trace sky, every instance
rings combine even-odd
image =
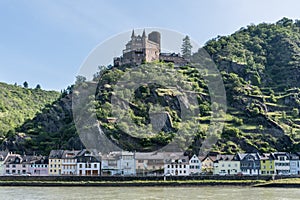
[[[200,46],[204,45],[206,41],[219,35],[228,35],[250,24],[257,24],[262,22],[273,23],[284,17],[295,19],[300,19],[300,1],[294,0],[253,0],[249,1],[233,0],[211,0],[207,1],[195,0],[154,0],[148,1],[134,0],[15,0],[0,0],[0,82],[22,85],[24,81],[28,82],[30,87],[34,87],[39,83],[43,89],[60,91],[73,83],[82,65],[94,49],[117,35],[127,33],[133,29],[152,27],[156,27],[166,30],[172,30],[191,37]],[[122,45],[128,41],[123,41],[116,50],[115,55],[121,54]]]

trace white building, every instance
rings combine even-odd
[[[290,154],[290,174],[293,175],[300,175],[300,158],[298,154]]]
[[[102,171],[104,175],[136,175],[135,158],[134,154],[133,152],[123,151],[115,151],[117,152],[113,152],[101,156],[102,166]]]
[[[165,158],[164,167],[164,175],[181,176],[188,176],[190,173],[189,165],[189,161],[188,156],[180,156],[176,155],[172,156],[171,154],[170,158],[166,159]]]
[[[290,173],[290,161],[289,154],[285,152],[276,152],[275,154],[274,152],[275,161],[274,159],[275,169],[275,173],[279,175],[289,175]]]
[[[28,156],[22,156],[18,154],[9,154],[5,162],[4,163],[4,167],[5,175],[26,175],[30,173],[29,170],[29,166],[28,162],[30,161],[30,157]]]
[[[96,155],[95,156],[92,152],[85,150],[84,150],[80,152],[77,157],[77,161],[76,166],[77,164],[76,171],[76,175],[83,176],[97,176],[101,175],[101,166],[100,157]]]
[[[201,162],[199,158],[195,155],[193,155],[189,161],[189,174],[191,175],[196,174],[200,174],[201,172]]]
[[[5,151],[0,151],[0,176],[3,175],[5,175],[5,169],[3,168],[5,168],[4,164],[7,157],[8,157],[9,153]]]
[[[75,150],[69,151],[71,150],[65,150],[62,155],[61,162],[61,175],[74,175],[76,174],[77,160],[76,156],[80,151]]]
[[[29,165],[28,168],[29,174],[32,176],[48,176],[49,174],[49,161],[47,157],[39,156],[37,157],[36,157],[27,164]]]

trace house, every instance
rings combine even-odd
[[[294,154],[290,154],[290,174],[293,175],[300,175],[300,153],[296,153]]]
[[[259,175],[260,173],[260,155],[257,153],[248,153],[244,154],[238,153],[237,155],[240,160],[240,164],[241,172],[245,175]]]
[[[55,176],[63,174],[62,173],[62,157],[64,150],[51,150],[50,154],[49,155],[49,170],[48,174],[51,176]]]
[[[217,156],[215,155],[209,155],[205,156],[201,156],[200,155],[199,160],[201,160],[201,163],[202,173],[209,174],[213,174],[214,166],[214,162],[217,158]]]
[[[0,176],[5,174],[4,165],[6,159],[9,154],[9,152],[5,151],[0,151]]]
[[[28,173],[33,176],[48,176],[49,174],[49,170],[48,166],[49,162],[48,158],[44,156],[33,156],[31,160],[30,160],[25,164],[29,165],[28,168]]]
[[[64,175],[74,175],[76,174],[77,158],[76,158],[80,151],[76,150],[64,150],[61,159],[61,174]]]
[[[76,166],[76,173],[74,174],[81,176],[97,176],[101,175],[101,164],[99,155],[94,155],[96,154],[92,152],[87,150],[81,150],[83,151],[79,152],[76,158],[77,159]]]
[[[31,158],[28,156],[22,156],[18,154],[9,154],[4,164],[5,175],[25,175],[29,174],[29,167],[28,162],[29,162]]]
[[[189,163],[189,174],[192,175],[200,174],[201,172],[201,162],[199,158],[195,154],[190,158]]]
[[[102,165],[102,171],[103,175],[135,175],[136,173],[135,160],[135,156],[133,152],[123,151],[114,151],[116,152],[111,152],[108,154],[101,155]]]
[[[275,173],[278,175],[289,175],[290,173],[290,157],[288,153],[284,152],[277,152],[273,153],[275,160],[274,159],[275,167]]]
[[[135,153],[136,167],[136,174],[141,176],[148,175],[163,175],[164,171],[164,160],[168,157],[168,153],[164,152],[149,152],[151,153],[145,152],[137,152]]]
[[[271,153],[263,153],[265,154],[261,154],[260,161],[260,169],[261,173],[259,174],[264,175],[271,175],[275,174],[275,158],[273,154]]]
[[[169,158],[165,159],[164,164],[164,173],[165,175],[184,176],[188,176],[189,174],[189,160],[188,156],[181,155],[171,154]]]
[[[217,157],[215,161],[214,162],[214,169],[213,174],[216,175],[235,175],[241,172],[240,167],[240,160],[238,155],[237,154],[235,155],[217,155]]]

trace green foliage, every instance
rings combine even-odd
[[[37,114],[42,111],[42,110],[46,105],[50,104],[54,101],[59,98],[59,93],[54,91],[47,91],[31,89],[27,89],[28,85],[26,81],[24,84],[24,88],[18,86],[10,85],[4,83],[0,83],[0,135],[6,135],[9,131],[14,131],[17,127],[21,125],[26,121],[31,119]],[[11,137],[11,132],[9,134]]]
[[[192,47],[191,42],[189,36],[185,36],[187,37],[183,38],[183,41],[181,49],[182,55],[185,59],[190,59],[190,58],[192,54]]]

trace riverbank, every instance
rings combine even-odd
[[[285,179],[280,179],[272,181],[267,181],[264,183],[258,184],[254,186],[256,187],[273,187],[290,188],[300,188],[300,178],[289,178]]]
[[[251,176],[245,177],[227,176],[229,177],[221,176],[217,176],[205,177],[201,176],[187,177],[117,177],[87,177],[65,176],[50,177],[18,176],[2,176],[0,179],[0,186],[32,186],[43,187],[41,186],[49,187],[53,186],[76,187],[94,186],[107,187],[137,187],[168,186],[172,187],[189,186],[240,186],[263,187],[281,187],[300,188],[300,178],[276,177],[276,180],[272,180],[272,178],[263,176],[256,176],[258,177]]]
[[[73,187],[77,186],[81,187],[88,186],[115,187],[140,187],[167,186],[171,187],[188,186],[253,186],[259,184],[266,183],[262,180],[218,180],[220,181],[214,180],[193,180],[179,181],[167,180],[165,181],[113,181],[115,182],[109,181],[52,181],[0,181],[0,186],[39,186],[37,187],[44,186],[56,186]]]

